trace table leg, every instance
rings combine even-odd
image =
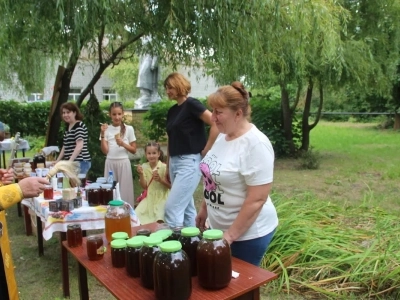
[[[236,300],[260,300],[260,288],[258,287],[238,297],[234,298]]]
[[[17,204],[18,217],[22,217],[22,209],[21,204],[19,201]]]
[[[62,242],[66,240],[66,233],[64,232],[60,232],[60,237],[61,255],[62,269],[62,273],[63,293],[65,298],[70,298],[69,281],[68,258],[68,253],[67,249],[63,246]]]
[[[29,209],[28,207],[24,205],[23,208],[24,219],[25,227],[25,231],[27,236],[33,235],[32,234],[32,227],[31,218],[29,213]]]
[[[38,246],[39,256],[43,256],[44,254],[43,238],[42,221],[40,217],[36,216],[37,226],[37,240]]]
[[[80,299],[83,300],[88,300],[89,298],[88,286],[87,279],[87,273],[86,268],[82,266],[82,264],[78,262],[78,271],[79,289]]]

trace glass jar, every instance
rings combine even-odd
[[[103,239],[101,235],[95,235],[87,237],[86,245],[87,247],[87,253],[89,260],[95,261],[98,260],[102,259],[107,248],[103,245]]]
[[[62,189],[63,187],[63,180],[64,174],[60,172],[61,173],[57,173],[57,187],[58,189]]]
[[[228,243],[223,237],[223,233],[221,230],[213,229],[204,231],[202,240],[199,243],[197,250],[197,273],[200,286],[206,289],[220,289],[225,287],[230,283],[232,274],[232,269],[230,245]]]
[[[100,205],[100,201],[101,196],[100,187],[94,186],[90,187],[87,187],[86,190],[86,196],[88,203],[89,206],[96,206]]]
[[[45,185],[44,188],[44,199],[47,200],[52,200],[54,196],[53,189],[52,185]]]
[[[159,246],[162,242],[161,237],[157,236],[152,237],[148,237],[143,240],[143,245],[140,251],[139,258],[140,272],[140,276],[142,284],[145,288],[152,289],[154,288],[154,280],[153,276],[154,272],[153,267],[154,259],[157,253],[160,251]]]
[[[127,240],[129,238],[128,234],[125,232],[114,232],[111,237],[112,240],[118,240],[116,239]]]
[[[100,195],[101,193],[99,203],[101,205],[107,205],[112,199],[113,201],[113,192],[112,185],[110,184],[103,184],[102,186],[101,184]]]
[[[136,231],[136,236],[145,236],[149,237],[152,232],[150,229],[143,228]]]
[[[185,227],[174,227],[173,229],[172,227],[173,234],[172,232],[171,239],[172,240],[176,240],[178,241],[181,235],[181,230]]]
[[[144,236],[136,236],[126,241],[127,245],[126,252],[126,269],[129,276],[134,277],[140,277],[140,267],[139,262],[140,250],[143,245],[143,240],[148,237]]]
[[[190,261],[186,253],[182,249],[181,243],[177,241],[168,241],[160,244],[160,252],[157,253],[154,262],[154,287],[156,299],[162,300],[185,299],[189,299],[192,292],[192,280],[190,274]]]
[[[185,251],[188,256],[190,260],[191,270],[191,276],[196,276],[197,274],[197,248],[199,243],[201,239],[200,230],[196,227],[186,227],[181,230],[181,236],[178,241],[182,244],[182,250]]]
[[[123,201],[119,200],[113,200],[109,202],[109,204],[105,217],[105,234],[108,242],[112,241],[112,234],[116,232],[126,232],[130,237],[131,233],[131,224],[129,211],[127,206],[125,206]]]
[[[82,245],[82,234],[81,225],[79,224],[72,224],[67,226],[67,242],[69,247],[74,248],[72,247],[77,247]]]
[[[111,254],[112,266],[116,268],[121,268],[125,267],[126,249],[126,240],[117,239],[110,242],[111,249]]]
[[[45,160],[45,156],[43,154],[39,153],[38,153],[34,155],[33,162],[33,170],[36,170],[36,168],[46,168]]]

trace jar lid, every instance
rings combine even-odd
[[[203,238],[208,239],[219,239],[223,238],[223,231],[218,229],[211,229],[203,232]]]
[[[164,252],[174,252],[178,251],[182,249],[182,246],[180,242],[178,241],[167,241],[160,244],[160,250]]]
[[[147,246],[156,246],[162,243],[163,242],[161,237],[159,236],[149,236],[151,237],[147,237],[143,240],[143,244]]]
[[[92,236],[88,236],[87,239],[88,240],[101,240],[103,239],[102,235],[90,235]]]
[[[69,224],[68,226],[67,224],[67,229],[74,229],[75,228],[75,224]]]
[[[124,203],[124,201],[120,200],[112,200],[107,203],[111,206],[122,206]]]
[[[113,240],[117,239],[121,239],[125,240],[129,238],[129,237],[128,233],[124,232],[115,232],[112,234],[112,238]]]
[[[171,236],[173,232],[173,230],[171,229],[160,229],[162,230],[158,230],[154,233],[158,233],[162,234],[160,233],[167,235],[167,237]]]
[[[111,248],[125,248],[127,244],[125,240],[118,239],[116,240],[111,241],[110,246],[111,244]]]
[[[167,239],[170,235],[166,234],[168,233],[162,232],[157,232],[159,231],[152,233],[151,232],[150,237],[160,237],[163,241]]]
[[[143,228],[136,231],[137,236],[138,235],[145,235],[149,234],[149,235],[151,234],[151,230],[149,229]]]
[[[132,247],[134,248],[141,247],[143,244],[144,239],[148,238],[145,236],[136,236],[131,238],[126,241],[128,247]]]
[[[187,237],[192,237],[200,235],[200,230],[196,227],[186,227],[181,230],[181,235]]]

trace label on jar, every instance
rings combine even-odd
[[[102,246],[97,249],[97,254],[99,255],[103,255],[107,250],[108,249],[104,246]]]

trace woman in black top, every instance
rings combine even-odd
[[[165,220],[168,225],[172,227],[187,226],[195,226],[196,210],[194,204],[193,194],[199,183],[201,176],[199,165],[201,159],[212,146],[218,133],[217,129],[211,121],[211,113],[201,102],[194,98],[188,96],[191,90],[190,82],[182,75],[178,73],[172,73],[164,80],[164,86],[169,99],[178,102],[169,109],[167,116],[168,154],[167,166],[172,185],[165,207]],[[206,136],[205,123],[211,126],[208,140]]]
[[[63,103],[60,109],[64,122],[68,125],[64,133],[63,142],[63,146],[61,151],[55,163],[61,160],[79,161],[80,165],[80,174],[87,174],[91,166],[91,158],[88,149],[88,131],[86,125],[82,122],[83,116],[80,111],[77,105],[71,102]]]

